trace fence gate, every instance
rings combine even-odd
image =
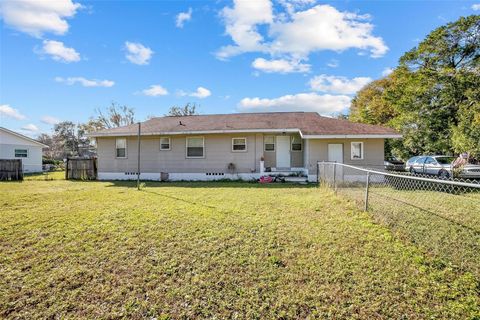
[[[91,158],[87,159],[83,158],[67,158],[66,166],[65,171],[65,179],[67,180],[71,179],[78,180],[96,180],[97,176],[97,165],[96,158]]]
[[[20,159],[0,159],[0,180],[23,180],[23,173],[22,160]]]

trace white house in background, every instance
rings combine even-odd
[[[42,172],[42,149],[48,147],[48,146],[26,136],[2,127],[0,127],[0,159],[22,159],[23,171],[28,173],[33,172]]]

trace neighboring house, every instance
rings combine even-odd
[[[363,166],[383,166],[384,156],[384,139],[402,137],[392,129],[379,126],[356,123],[321,116],[313,112],[276,112],[274,113],[251,113],[151,118],[141,124],[141,141],[140,164],[141,179],[150,180],[159,180],[168,173],[169,180],[211,180],[227,178],[232,179],[247,179],[258,178],[265,174],[300,172],[304,173],[310,181],[316,181],[317,161],[328,160]],[[137,170],[137,145],[138,123],[127,126],[99,131],[91,135],[97,139],[98,165],[98,177],[102,180],[135,179]]]
[[[48,146],[26,136],[2,127],[0,127],[0,159],[21,159],[22,161],[23,171],[27,173],[34,172],[42,172],[42,148],[48,148]]]

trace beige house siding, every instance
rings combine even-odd
[[[384,154],[384,139],[330,139],[326,140],[320,139],[311,139],[308,143],[308,161],[307,166],[309,171],[313,174],[316,172],[316,163],[319,161],[328,161],[328,144],[343,144],[343,155],[344,163],[357,166],[366,166],[379,168],[383,166]],[[351,159],[351,142],[363,142],[364,148],[364,159],[361,160]]]
[[[244,173],[259,172],[260,159],[263,155],[265,162],[265,167],[276,167],[276,151],[270,152],[264,151],[264,136],[269,135],[262,133],[250,133],[248,134],[221,134],[195,135],[205,137],[205,157],[200,159],[187,159],[186,154],[186,136],[171,136],[171,151],[160,151],[160,136],[142,136],[141,145],[141,171],[155,173],[163,172],[174,173],[230,173],[227,167],[230,162],[235,164],[235,173]],[[291,167],[306,167],[311,174],[316,174],[316,161],[328,161],[328,143],[343,143],[344,163],[361,166],[382,166],[384,157],[384,139],[311,139],[303,142],[302,151],[290,151]],[[98,154],[98,172],[128,172],[135,173],[137,169],[137,137],[127,137],[127,158],[121,159],[115,157],[115,137],[103,137],[97,138]],[[351,160],[350,147],[350,142],[364,142],[364,160]],[[247,137],[247,152],[232,152],[232,141],[234,137]]]
[[[229,163],[235,163],[235,173],[249,173],[256,170],[259,165],[261,154],[258,150],[257,135],[253,134],[236,134],[234,135],[193,135],[196,137],[204,137],[205,149],[204,151],[205,157],[198,159],[190,159],[186,157],[186,136],[170,136],[171,140],[171,150],[167,151],[160,151],[160,136],[142,136],[141,141],[141,172],[170,172],[203,173],[209,172],[220,173],[229,173],[228,168]],[[123,159],[115,157],[115,138],[109,138],[104,137],[97,138],[98,152],[98,168],[99,172],[137,172],[137,137],[127,137],[127,158]],[[232,137],[243,137],[247,138],[247,152],[232,152]]]
[[[304,165],[304,148],[305,144],[303,140],[302,143],[302,150],[300,151],[295,151],[291,150],[291,142],[290,145],[290,149],[291,163],[291,167],[303,167]],[[296,137],[300,138],[300,135],[297,134]],[[293,134],[292,137],[294,136]]]

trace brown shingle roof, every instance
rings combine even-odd
[[[270,113],[250,113],[228,114],[200,115],[176,117],[170,116],[153,118],[142,123],[141,131],[143,135],[166,134],[181,134],[209,132],[228,132],[257,131],[267,132],[268,130],[277,131],[300,131],[303,136],[326,136],[349,135],[384,135],[393,136],[399,134],[392,129],[380,126],[357,123],[344,120],[320,116],[317,112],[272,112]],[[136,135],[138,128],[137,124],[127,126],[98,131],[90,136],[113,136]]]

